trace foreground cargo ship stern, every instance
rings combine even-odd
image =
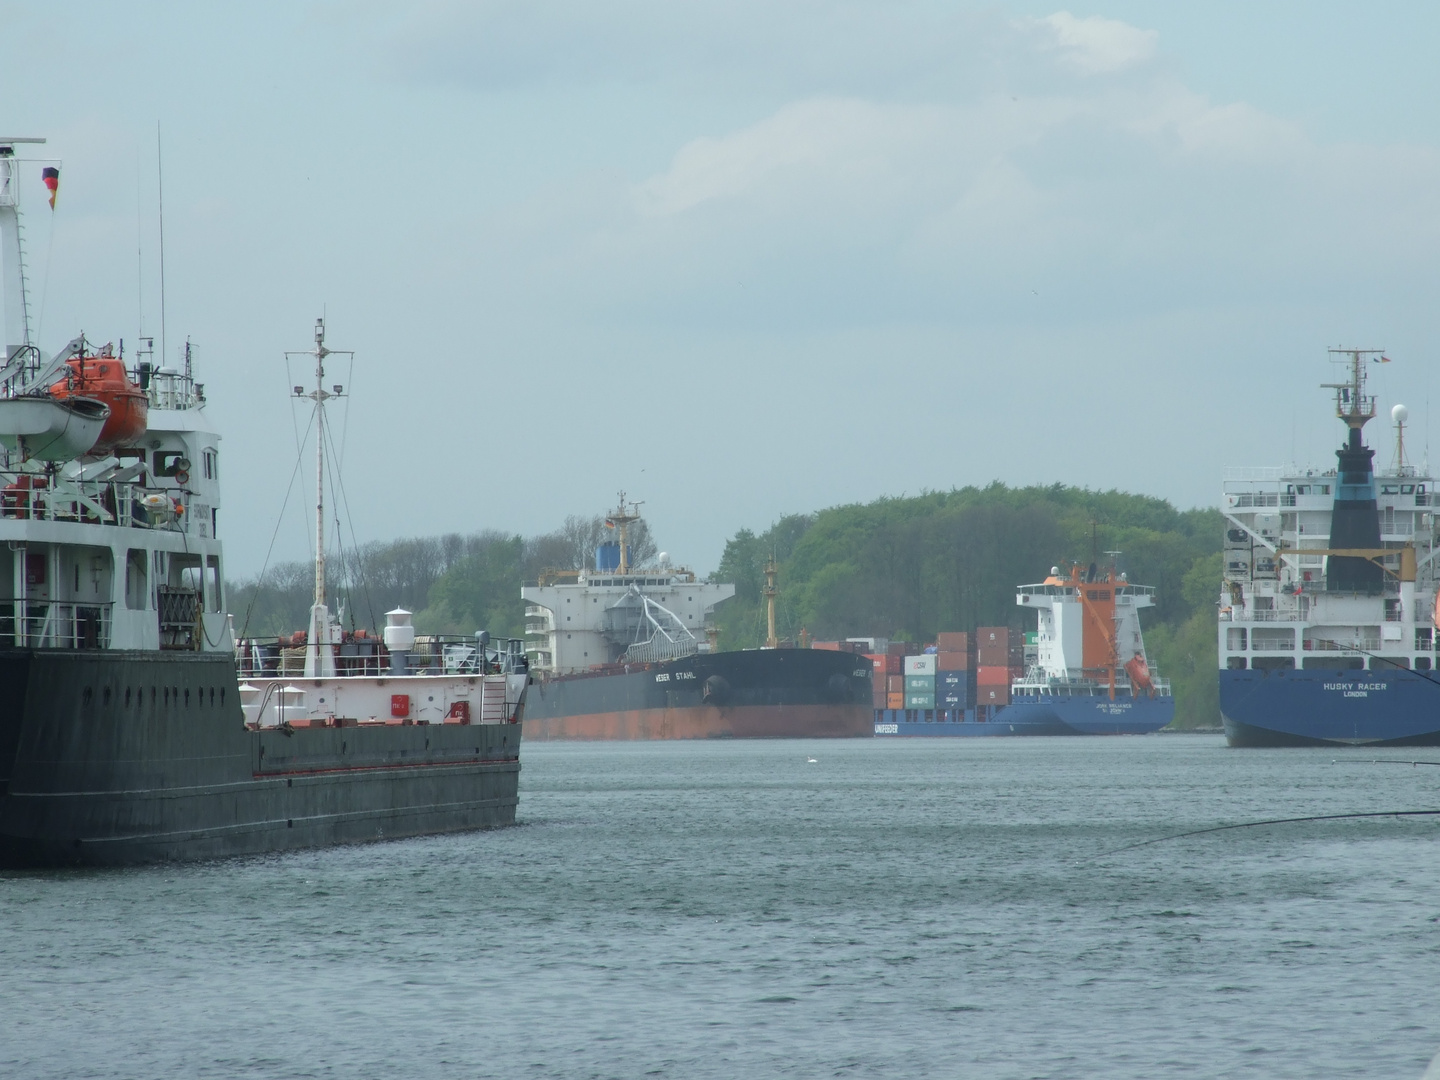
[[[0,865],[8,867],[127,864],[233,856],[512,825],[517,807],[520,731],[519,724],[246,727],[230,656],[201,654],[157,660],[152,654],[3,650],[0,659]]]

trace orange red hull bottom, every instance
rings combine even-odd
[[[646,740],[736,738],[839,738],[874,737],[873,709],[867,704],[856,704],[698,706],[629,710],[566,716],[523,719],[523,736],[526,741],[577,740]]]

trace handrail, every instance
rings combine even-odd
[[[113,603],[34,600],[0,600],[0,643],[12,644],[17,647],[44,649],[105,649],[110,647]]]

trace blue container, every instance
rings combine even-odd
[[[969,685],[973,684],[973,673],[965,671],[942,671],[937,674],[936,680],[937,692],[942,693],[958,688],[963,693]]]
[[[962,710],[969,707],[972,703],[972,695],[968,693],[965,687],[961,686],[958,690],[953,688],[938,692],[936,696],[937,708],[949,710]]]
[[[620,561],[620,546],[618,542],[606,542],[597,546],[595,556],[595,569],[600,572],[613,572],[619,569]]]

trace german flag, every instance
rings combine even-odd
[[[49,205],[53,212],[58,190],[59,170],[55,167],[45,167],[42,171],[42,180],[49,193]]]

